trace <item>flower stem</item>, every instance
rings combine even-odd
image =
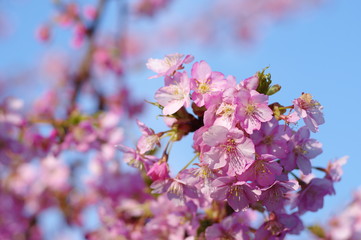
[[[184,170],[189,166],[191,165],[189,164],[192,164],[195,159],[199,156],[199,153],[198,153],[186,164],[188,165],[186,165],[182,168],[180,172]]]
[[[293,109],[294,107],[292,104],[291,106],[283,107],[279,107],[280,110]]]
[[[292,172],[289,172],[299,183],[301,186],[302,187],[307,185],[306,182],[305,182],[297,176]]]

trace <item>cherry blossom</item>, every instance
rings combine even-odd
[[[241,174],[245,169],[248,163],[254,159],[255,150],[254,152],[254,146],[250,139],[245,137],[242,131],[236,129],[229,131],[226,127],[218,126],[214,125],[207,130],[203,135],[203,140],[205,144],[211,147],[209,151],[204,153],[204,161],[209,164],[210,168],[215,169],[226,167],[231,171],[237,174]]]
[[[273,156],[268,154],[264,154],[257,157],[256,156],[256,160],[251,163],[244,172],[241,176],[242,179],[246,179],[248,180],[255,181],[259,186],[264,187],[272,185],[275,181],[277,176],[281,175],[283,169],[282,168],[279,163],[275,162],[276,158]]]
[[[262,122],[266,122],[272,119],[272,110],[267,106],[268,98],[266,95],[261,94],[254,90],[249,91],[241,89],[238,95],[239,104],[237,110],[236,116],[239,120],[242,127],[247,133],[252,134],[254,130],[259,130]]]
[[[297,198],[294,204],[294,207],[298,206],[298,210],[299,214],[303,214],[307,211],[312,211],[314,212],[323,207],[324,199],[325,195],[331,195],[335,194],[335,191],[333,187],[333,183],[329,179],[321,178],[315,178],[310,181],[310,182],[300,193]]]
[[[194,90],[192,96],[192,100],[200,107],[204,106],[208,107],[213,100],[212,100],[217,94],[221,92],[228,87],[227,81],[222,73],[212,71],[209,65],[204,61],[200,61],[202,62],[197,62],[193,64],[191,72],[192,77],[191,80],[191,89]]]
[[[334,184],[342,178],[342,167],[346,162],[346,157],[330,162],[326,168],[313,166],[314,160],[322,151],[322,145],[315,139],[311,138],[309,126],[289,125],[291,120],[296,123],[303,117],[298,115],[300,104],[307,115],[304,119],[315,115],[300,102],[306,95],[289,105],[282,105],[272,99],[280,86],[272,84],[270,74],[265,73],[265,69],[238,83],[234,76],[214,71],[204,59],[190,66],[185,65],[194,59],[190,55],[172,54],[161,60],[150,59],[147,66],[164,79],[164,85],[155,92],[155,102],[147,101],[160,110],[159,118],[163,118],[166,129],[157,131],[139,120],[131,119],[141,110],[143,105],[132,100],[129,88],[121,86],[110,93],[99,90],[91,81],[83,79],[82,71],[72,79],[58,82],[73,90],[61,92],[55,88],[46,92],[33,106],[35,110],[28,114],[22,101],[12,98],[4,99],[0,104],[0,146],[1,168],[0,211],[7,228],[0,224],[0,237],[7,238],[42,239],[42,229],[37,222],[48,211],[55,209],[65,222],[61,232],[69,228],[82,229],[85,238],[96,240],[107,238],[144,239],[283,239],[290,234],[299,234],[304,227],[301,216],[307,212],[314,212],[323,207],[324,197],[335,193]],[[65,6],[63,24],[76,29],[82,15],[76,6]],[[194,151],[193,158],[184,160],[182,154],[175,154],[172,147],[188,135]],[[126,118],[138,124],[138,138],[133,138],[122,124]],[[84,217],[86,211],[93,211],[99,224],[91,230],[86,227],[89,220]],[[97,105],[94,109],[89,109],[79,99],[92,94]],[[119,77],[123,73],[113,65],[105,70]],[[89,29],[85,29],[82,36],[80,31],[78,40],[87,41]],[[98,61],[94,55],[103,49],[90,47],[95,51],[87,59]],[[100,61],[111,62],[108,54],[104,54],[104,59],[93,64],[100,66]],[[311,174],[311,169],[324,174],[323,178]],[[97,12],[93,18],[89,17],[87,21],[95,21],[101,12]],[[176,172],[173,167],[175,163],[184,167]],[[348,229],[343,232],[343,236],[350,236]],[[62,101],[63,95],[69,97],[69,101]],[[53,104],[54,108],[48,106],[41,101]],[[66,109],[60,112],[62,104]],[[86,74],[92,74],[89,68]],[[339,225],[341,230],[347,227]],[[134,147],[125,146],[133,143]],[[279,124],[284,120],[286,125]]]
[[[169,83],[165,87],[161,88],[155,93],[155,97],[159,104],[163,106],[163,114],[167,115],[172,114],[178,111],[182,106],[189,107],[190,105],[189,93],[190,91],[190,84],[188,76],[184,73],[178,73],[173,77],[169,77],[165,80]]]
[[[316,140],[310,138],[310,132],[306,126],[302,127],[293,135],[288,143],[289,147],[289,153],[287,157],[281,159],[281,163],[285,168],[285,170],[289,171],[295,169],[297,165],[297,167],[301,170],[303,174],[307,174],[311,173],[311,164],[310,160],[322,153],[322,144]]]
[[[151,70],[158,74],[149,78],[157,78],[163,76],[172,76],[175,72],[177,70],[182,69],[182,64],[186,64],[192,62],[194,58],[190,55],[186,55],[185,58],[183,54],[176,53],[174,54],[166,55],[164,59],[149,59],[146,65],[150,70]]]
[[[216,200],[227,200],[228,203],[232,208],[235,212],[241,211],[249,206],[249,204],[256,202],[259,198],[261,191],[257,189],[253,189],[248,183],[240,181],[233,177],[219,177],[212,182],[212,186],[215,188],[211,194],[211,197]]]
[[[323,117],[322,110],[323,108],[321,104],[317,101],[313,99],[311,95],[307,93],[303,93],[299,98],[294,100],[293,102],[294,104],[294,108],[299,117],[303,119],[307,127],[313,132],[317,132],[318,130],[318,126],[324,123],[325,122]]]

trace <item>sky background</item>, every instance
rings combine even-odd
[[[273,82],[282,85],[282,90],[270,98],[270,102],[276,101],[287,106],[303,92],[311,93],[324,107],[325,123],[313,137],[323,144],[323,154],[312,161],[315,166],[326,166],[328,161],[347,155],[350,161],[344,167],[343,180],[335,185],[336,196],[326,197],[324,208],[316,213],[306,214],[304,218],[306,223],[317,222],[324,222],[327,217],[335,213],[351,199],[351,193],[361,185],[360,171],[361,167],[361,111],[360,107],[361,85],[361,14],[361,1],[354,0],[346,1],[334,1],[330,0],[316,8],[296,14],[262,28],[256,42],[249,44],[240,43],[236,46],[228,43],[220,46],[213,45],[185,44],[157,48],[152,55],[145,58],[163,58],[164,55],[176,52],[195,55],[195,61],[206,60],[213,70],[236,76],[239,81],[268,66]],[[0,14],[4,14],[10,26],[7,36],[0,38],[0,80],[2,75],[15,74],[22,69],[33,69],[50,48],[37,42],[33,31],[51,15],[52,8],[48,1],[17,0],[9,2],[0,0]],[[154,92],[163,85],[163,79],[146,79],[154,73],[146,69],[144,61],[143,71],[129,72],[127,78],[137,96],[152,101]],[[191,135],[182,143],[176,143],[170,157],[174,171],[180,169],[192,158]],[[205,0],[193,6],[187,5],[190,1],[177,0],[155,21],[159,25],[171,19],[183,16],[185,12],[192,11],[197,7],[201,7]],[[148,106],[147,111],[138,118],[157,131],[167,129],[161,119],[154,117],[160,112],[152,106]],[[74,51],[69,46],[69,33],[59,31],[50,49],[68,53]],[[113,27],[113,17],[110,13],[108,19],[103,20],[103,25]],[[143,24],[142,29],[152,25]],[[81,49],[74,54],[81,55]]]

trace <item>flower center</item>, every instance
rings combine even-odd
[[[312,95],[307,93],[305,93],[301,95],[300,99],[301,101],[300,100],[300,105],[302,109],[307,109],[319,106],[320,104],[316,101],[312,99]]]
[[[179,59],[179,56],[167,56],[164,60],[165,63],[170,67],[175,66]]]
[[[181,100],[184,98],[183,94],[181,93],[183,93],[179,86],[177,85],[172,85],[170,90],[171,90],[172,94],[174,97],[174,99]]]
[[[270,192],[271,198],[272,199],[276,200],[274,201],[279,201],[283,199],[281,198],[285,198],[283,193],[278,189],[277,188],[275,189]]]
[[[143,170],[144,168],[144,166],[142,162],[135,158],[131,159],[128,163],[129,165],[140,170]]]
[[[273,136],[267,136],[263,139],[262,143],[266,145],[271,145],[273,142]]]
[[[307,151],[303,149],[303,147],[299,145],[295,146],[295,147],[293,151],[295,154],[299,155],[303,155],[307,154]]]
[[[246,114],[249,115],[253,115],[256,110],[256,107],[254,105],[250,104],[248,104],[245,109]]]
[[[231,187],[229,191],[230,196],[231,195],[235,195],[236,197],[241,196],[241,192],[243,191],[243,187],[239,185],[235,185],[231,186]]]
[[[210,87],[208,83],[200,83],[198,87],[199,92],[203,94],[204,94],[210,91]]]
[[[223,145],[222,146],[227,155],[228,163],[229,161],[230,166],[235,172],[240,173],[244,170],[245,165],[244,156],[242,152],[237,148],[237,144],[238,145],[234,139],[228,139],[226,143]]]
[[[229,104],[222,104],[217,112],[217,113],[218,116],[222,116],[228,118],[234,113],[235,109],[235,107],[233,105]]]
[[[283,225],[280,223],[276,221],[271,221],[267,223],[266,228],[268,230],[274,235],[279,235],[284,229]]]
[[[181,197],[183,194],[183,186],[179,183],[177,181],[173,181],[170,186],[168,190],[169,193],[172,193],[177,196]]]
[[[260,160],[257,160],[255,163],[255,169],[257,173],[271,173],[269,169],[265,166],[264,161]]]
[[[236,149],[236,143],[234,139],[228,139],[225,145],[224,146],[225,151],[228,153],[235,153]]]

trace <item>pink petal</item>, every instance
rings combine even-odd
[[[164,107],[163,112],[164,115],[169,115],[174,113],[178,111],[184,104],[184,100],[175,100],[170,102]]]

